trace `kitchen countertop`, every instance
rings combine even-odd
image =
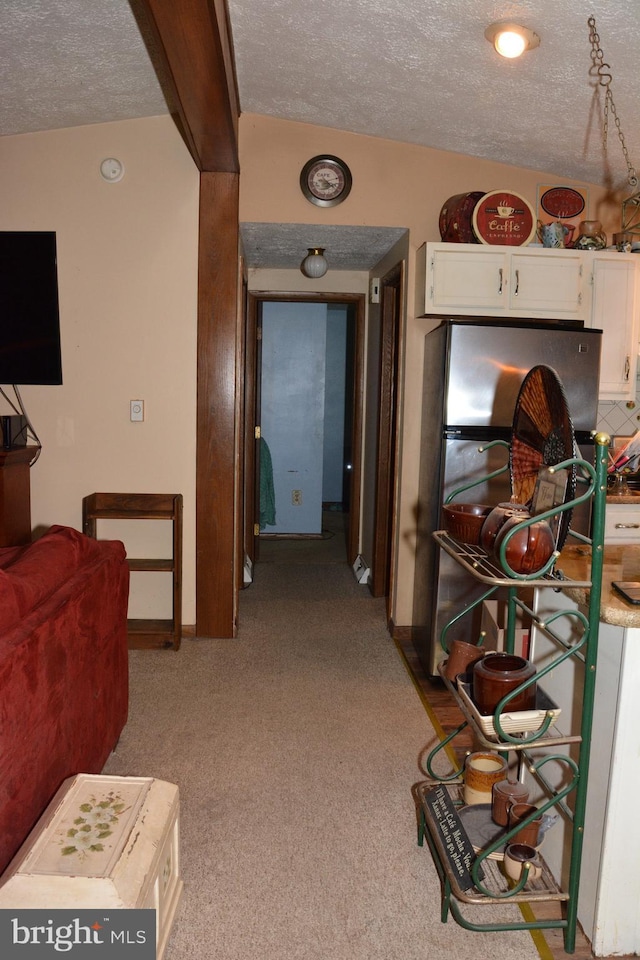
[[[631,491],[627,494],[621,495],[606,495],[606,504],[626,504],[631,503],[640,504],[640,490],[635,491]]]
[[[613,591],[611,584],[612,580],[640,582],[640,544],[605,545],[604,553],[600,621],[614,625],[630,628],[640,628],[640,607],[629,604]],[[570,580],[584,580],[589,578],[589,560],[591,548],[586,545],[565,545],[555,566]],[[564,592],[578,603],[586,603],[589,588],[579,587],[570,587]]]

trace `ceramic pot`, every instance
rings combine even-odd
[[[442,510],[445,527],[450,534],[460,542],[475,545],[479,543],[480,533],[486,518],[491,511],[491,506],[480,504],[453,503],[444,505]]]
[[[552,555],[555,548],[554,538],[550,525],[545,521],[537,521],[531,524],[523,526],[509,538],[505,545],[505,559],[510,568],[516,573],[527,575],[534,573],[545,565]],[[523,515],[513,514],[502,524],[494,540],[493,553],[497,560],[501,561],[500,548],[510,530],[519,525],[523,519]]]
[[[501,699],[524,682],[535,676],[536,668],[534,664],[520,656],[504,653],[493,653],[475,663],[473,670],[473,699],[482,715],[491,716]],[[535,709],[536,701],[536,685],[535,681],[506,704],[505,711],[510,713]]]
[[[594,221],[582,221],[579,225],[579,235],[574,245],[575,249],[594,250],[604,249],[607,245],[607,238],[603,231],[601,222],[596,220]]]
[[[492,794],[492,818],[497,824],[507,827],[509,820],[509,808],[515,803],[522,803],[527,801],[529,796],[529,791],[525,785],[517,781],[513,781],[506,779],[498,782],[494,784]]]
[[[509,518],[516,516],[520,518],[529,517],[529,512],[527,507],[523,505],[509,502],[503,502],[493,508],[484,521],[480,534],[480,544],[487,553],[492,553],[496,538],[500,530]]]
[[[463,794],[466,805],[478,804],[490,804],[493,785],[500,780],[504,779],[507,768],[506,760],[497,753],[483,752],[476,752],[466,756],[465,765]]]

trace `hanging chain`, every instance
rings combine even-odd
[[[591,15],[588,20],[592,64],[589,70],[590,75],[597,78],[598,84],[605,88],[604,120],[603,133],[603,146],[606,153],[610,116],[612,117],[616,128],[623,155],[627,164],[628,182],[631,187],[637,186],[638,178],[636,171],[630,159],[611,89],[612,75],[610,71],[610,65],[604,61],[604,54],[600,45],[600,38],[597,32],[595,18]]]

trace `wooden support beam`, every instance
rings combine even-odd
[[[237,594],[236,583],[238,558],[235,533],[236,495],[237,429],[235,420],[236,402],[236,360],[240,320],[238,310],[238,253],[239,235],[238,216],[239,176],[227,173],[203,173],[201,177],[200,210],[198,316],[198,364],[196,498],[196,633],[198,637],[235,637]]]
[[[170,109],[173,113],[187,145],[200,171],[237,173],[239,169],[238,152],[238,127],[239,103],[230,27],[225,0],[134,0],[132,6]]]

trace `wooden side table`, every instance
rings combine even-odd
[[[128,562],[130,571],[170,572],[172,576],[172,619],[130,619],[128,623],[129,647],[133,649],[168,648],[179,649],[182,629],[182,513],[183,499],[181,494],[95,493],[83,498],[83,532],[89,536],[97,538],[97,520],[139,519],[166,520],[172,523],[172,556],[164,559],[129,558]]]
[[[0,448],[0,547],[31,543],[32,537],[30,502],[30,464],[38,450],[38,446],[23,446],[6,450]]]

